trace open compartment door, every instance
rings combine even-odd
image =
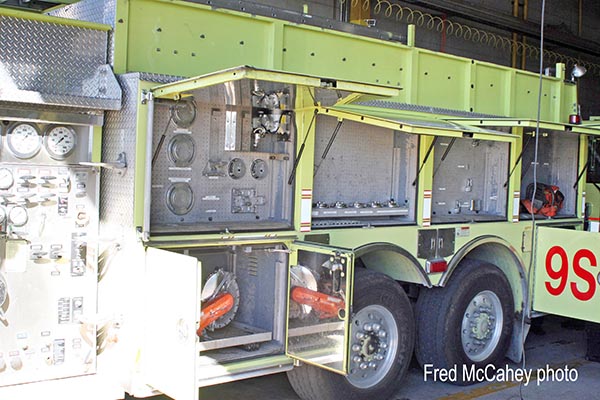
[[[294,193],[295,187],[282,178],[294,175],[297,167],[295,156],[304,139],[304,116],[318,104],[335,104],[349,101],[364,94],[371,96],[391,96],[400,94],[398,89],[318,77],[257,69],[249,67],[240,67],[155,87],[147,100],[148,116],[146,154],[143,237],[147,238],[175,234],[198,234],[211,232],[278,231],[293,230]]]
[[[538,227],[537,232],[537,259],[535,267],[535,278],[533,296],[533,310],[538,311],[600,323],[600,290],[598,286],[600,282],[600,269],[597,254],[600,254],[600,244],[597,233],[586,232],[545,227]]]
[[[286,337],[286,353],[289,357],[339,373],[347,373],[348,336],[352,293],[352,282],[354,257],[351,250],[313,245],[296,241],[291,248],[289,273],[288,314]]]
[[[196,373],[196,347],[197,337],[196,332],[200,316],[200,287],[201,271],[200,264],[196,258],[173,252],[151,248],[146,250],[146,278],[145,287],[146,319],[145,346],[143,354],[143,361],[146,383],[153,388],[177,400],[198,400],[198,391]]]

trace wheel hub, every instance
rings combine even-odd
[[[392,365],[397,350],[398,336],[398,330],[392,314],[382,306],[372,305],[364,308],[355,315],[352,321],[351,338],[352,342],[351,349],[350,369],[347,378],[354,386],[361,388],[367,388],[376,384],[385,377]]]
[[[461,337],[463,349],[468,357],[475,362],[483,361],[492,354],[500,340],[503,322],[503,313],[501,304],[499,298],[494,292],[485,290],[475,295],[469,304],[463,316]]]

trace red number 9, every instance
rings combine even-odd
[[[567,284],[568,274],[568,268],[569,268],[567,255],[564,249],[559,246],[554,246],[547,253],[545,261],[546,271],[549,277],[553,280],[561,280],[556,287],[552,286],[551,282],[545,282],[545,286],[547,290],[551,295],[556,296],[560,295],[564,290]],[[555,255],[560,256],[560,265],[558,270],[553,269],[552,262]]]

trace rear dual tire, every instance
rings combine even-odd
[[[501,270],[491,264],[466,259],[461,262],[458,270],[444,288],[435,288],[423,291],[417,300],[416,313],[417,338],[415,351],[417,360],[422,367],[446,369],[458,367],[457,380],[451,383],[459,385],[468,385],[476,382],[467,374],[463,374],[463,368],[476,369],[492,364],[497,366],[503,361],[509,345],[513,327],[514,305],[510,284]]]

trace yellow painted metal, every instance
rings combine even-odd
[[[372,125],[413,134],[455,137],[462,137],[466,136],[476,139],[513,142],[519,137],[507,133],[479,128],[475,126],[461,125],[441,119],[429,118],[425,115],[421,115],[417,117],[413,115],[407,115],[381,108],[362,106],[354,106],[350,111],[339,108],[319,108],[319,112],[328,115],[342,119],[346,119],[365,124]]]
[[[447,120],[459,123],[466,125],[477,126],[506,127],[513,127],[536,128],[537,124],[537,121],[529,119],[503,118],[447,118]],[[600,135],[600,124],[585,124],[577,125],[562,123],[557,123],[545,121],[540,121],[539,125],[541,129],[545,130],[564,131],[581,134],[594,135]]]
[[[45,14],[33,13],[26,11],[9,8],[0,7],[0,17],[8,17],[24,19],[70,26],[103,31],[110,31],[112,27],[108,25],[88,22],[79,20],[61,18],[50,16]]]
[[[137,227],[142,227],[144,218],[144,205],[145,183],[145,173],[147,164],[146,155],[146,141],[152,139],[147,137],[148,113],[148,105],[138,102],[138,110],[136,120],[136,146],[135,169],[134,186],[135,184],[134,199],[134,225]],[[143,91],[148,91],[156,84],[149,82],[140,82],[137,98],[141,99]]]
[[[158,86],[152,89],[153,93],[156,98],[164,98],[177,99],[184,96],[185,92],[197,89],[201,87],[205,87],[243,79],[253,79],[305,86],[327,88],[356,93],[364,93],[374,95],[391,97],[399,95],[399,90],[392,87],[339,80],[334,80],[306,75],[269,70],[259,69],[245,66],[241,66],[227,70],[205,75],[182,80],[176,82]]]
[[[567,236],[563,230],[544,227],[538,227],[537,232],[537,253],[535,269],[533,310],[581,319],[593,322],[600,323],[600,291],[598,279],[600,267],[597,256],[600,252],[600,243],[596,234],[570,230]]]
[[[129,31],[130,22],[129,19],[129,7],[130,3],[129,0],[116,0],[117,5],[116,12],[116,21],[113,34],[114,50],[114,54],[113,69],[116,74],[123,74],[131,71],[128,67],[128,50],[130,42]]]
[[[94,126],[92,129],[92,145],[91,162],[101,162],[102,146],[102,126]]]
[[[466,125],[477,126],[508,127],[518,127],[535,128],[537,124],[537,121],[530,119],[508,118],[452,118],[447,118],[447,120],[459,123]],[[565,131],[565,124],[544,121],[540,121],[540,128],[559,131]]]
[[[347,288],[345,309],[343,354],[342,369],[337,369],[324,365],[320,364],[309,358],[291,354],[288,347],[289,340],[288,338],[290,315],[289,317],[290,302],[288,301],[286,317],[286,340],[285,349],[286,355],[292,358],[303,362],[307,364],[314,365],[329,371],[339,374],[347,375],[350,340],[349,336],[354,284],[354,254],[352,250],[338,247],[326,246],[305,242],[296,241],[291,244],[290,248],[289,267],[298,263],[298,251],[301,250],[315,253],[341,257],[347,259],[346,278]],[[291,298],[290,292],[292,288],[291,281],[291,274],[288,270],[288,299]]]

